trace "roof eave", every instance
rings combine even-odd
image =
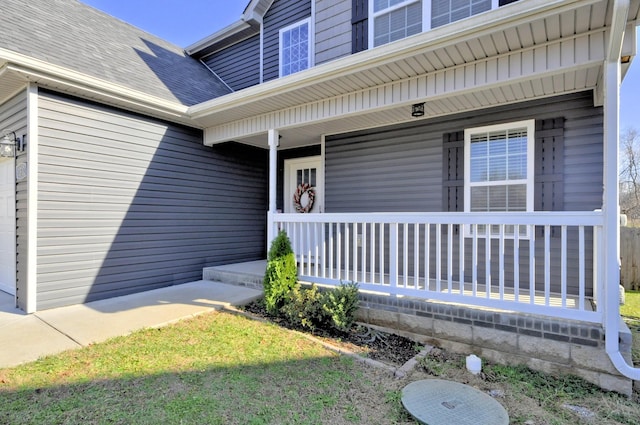
[[[197,127],[197,123],[193,122],[187,115],[188,107],[178,102],[174,102],[154,96],[65,68],[4,49],[0,48],[0,64],[4,64],[5,72],[22,77],[25,82],[34,82],[40,86],[101,102],[107,104],[157,117],[187,124]]]
[[[515,3],[507,10],[498,9],[492,12],[492,20],[488,22],[486,15],[478,15],[456,23],[456,30],[452,31],[451,27],[442,27],[392,43],[335,60],[286,77],[277,79],[189,107],[188,113],[195,120],[204,119],[218,112],[237,107],[258,100],[280,95],[286,92],[302,89],[327,80],[369,69],[414,54],[425,49],[433,49],[451,44],[464,39],[474,38],[527,20],[533,17],[538,18],[548,15],[561,13],[580,5],[596,3],[601,0],[530,0],[521,4]]]
[[[260,29],[260,22],[252,18],[250,19],[241,19],[230,25],[205,38],[196,42],[185,48],[185,52],[190,56],[200,58],[214,52],[222,49],[259,33]]]

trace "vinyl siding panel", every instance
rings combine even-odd
[[[228,48],[212,54],[203,59],[207,66],[213,71],[233,90],[237,91],[260,83],[260,36],[256,35],[238,43]]]
[[[208,148],[202,145],[202,131],[155,120],[46,92],[40,99],[39,120],[40,140],[38,226],[38,310],[91,301],[201,279],[202,267],[233,262],[261,259],[265,256],[266,170],[266,151],[230,144]]]
[[[28,217],[27,198],[27,178],[18,182],[16,186],[16,275],[16,298],[17,304],[23,311],[27,309],[26,299],[27,287],[27,259],[28,251],[27,246],[28,230],[27,221]],[[17,137],[21,137],[27,133],[27,92],[25,90],[6,102],[0,106],[0,130],[9,129],[16,132]],[[22,163],[26,163],[26,155],[21,155],[16,160],[16,165]]]
[[[351,4],[352,0],[318,0],[316,3],[315,16],[315,63],[316,65],[336,59],[351,54],[352,47],[351,46],[352,29],[351,24]]]
[[[269,10],[265,15],[263,21],[263,81],[268,81],[279,77],[279,30],[289,25],[293,24],[311,16],[311,0],[305,0],[301,1],[293,0],[275,0]]]
[[[591,211],[601,207],[603,162],[603,108],[593,106],[592,96],[590,91],[568,95],[417,122],[412,124],[326,137],[325,153],[325,197],[326,211],[339,213],[356,212],[419,212],[444,211],[442,191],[443,181],[443,134],[460,131],[466,128],[527,119],[540,119],[564,117],[564,144],[563,173],[564,211]],[[528,280],[528,247],[521,246],[521,283]],[[577,234],[569,235],[570,256],[568,264],[575,265],[577,256]],[[551,250],[553,261],[559,258],[560,238],[551,237]],[[544,244],[540,234],[536,241],[536,257],[539,263],[544,257]],[[552,280],[559,282],[559,268],[555,264],[552,268]],[[508,275],[513,271],[513,261],[506,258],[505,269]],[[536,282],[543,282],[542,268],[538,268]],[[592,234],[586,232],[587,247],[591,246]],[[479,260],[484,254],[484,238],[479,249]],[[577,267],[570,267],[570,277],[577,275]],[[435,253],[435,236],[432,235],[431,252]],[[478,271],[484,277],[483,264]],[[442,241],[446,244],[446,235],[442,234]],[[591,273],[587,273],[589,284],[591,283]],[[409,259],[413,255],[411,242]],[[471,249],[469,239],[466,253]],[[491,265],[497,271],[498,263]],[[577,291],[575,285],[568,290]],[[592,259],[588,253],[587,262]],[[497,244],[492,251],[497,252]],[[457,265],[457,255],[453,261]],[[457,245],[457,234],[454,239]]]

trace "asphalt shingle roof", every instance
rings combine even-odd
[[[0,0],[0,47],[114,83],[155,96],[189,106],[229,93],[229,89],[213,74],[199,62],[185,54],[181,48],[118,19],[75,0]]]

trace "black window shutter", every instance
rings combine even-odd
[[[564,205],[564,117],[551,119],[536,120],[535,127],[534,206],[534,211],[564,211]],[[552,228],[551,236],[559,236],[556,228]],[[540,237],[544,234],[541,227],[537,232]]]
[[[563,211],[564,207],[563,161],[564,157],[564,118],[553,118],[555,119],[536,120],[535,129],[534,203],[534,211]]]
[[[443,134],[443,207],[444,211],[453,212],[460,212],[464,210],[464,131],[448,133]]]
[[[368,0],[352,0],[352,53],[357,53],[361,51],[367,50],[368,46]]]

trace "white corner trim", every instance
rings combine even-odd
[[[28,231],[27,240],[27,259],[26,263],[27,267],[26,278],[26,313],[32,313],[36,312],[37,306],[37,288],[38,282],[37,278],[38,240],[38,131],[39,124],[38,119],[38,105],[39,97],[37,84],[32,83],[27,84],[27,162],[28,170],[27,193],[27,227]]]

